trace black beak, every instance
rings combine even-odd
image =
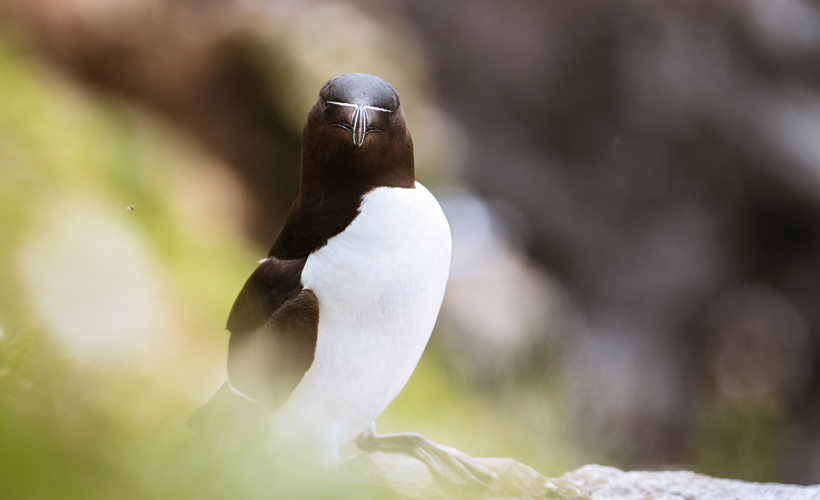
[[[366,105],[357,105],[348,122],[343,122],[335,123],[333,124],[348,131],[354,146],[359,147],[363,145],[367,133],[376,130],[369,128],[369,119]]]

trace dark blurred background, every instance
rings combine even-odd
[[[299,137],[309,107],[324,80],[358,70],[386,78],[401,93],[416,147],[417,177],[439,196],[455,238],[451,279],[436,332],[413,380],[383,418],[387,429],[414,430],[478,456],[509,455],[553,476],[591,461],[627,468],[684,468],[725,477],[810,484],[820,482],[820,9],[820,2],[804,0],[507,0],[304,1],[269,0],[0,0],[0,398],[0,463],[17,464],[16,493],[26,499],[46,463],[69,464],[78,453],[89,461],[74,473],[77,496],[106,493],[94,474],[105,469],[129,486],[151,475],[152,451],[185,439],[184,418],[224,377],[225,317],[242,282],[271,243],[298,190]],[[137,490],[139,498],[170,495],[174,482]],[[227,477],[224,491],[249,495]]]

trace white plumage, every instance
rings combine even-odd
[[[318,337],[314,362],[283,406],[270,417],[272,434],[277,441],[308,443],[314,457],[329,466],[339,462],[339,446],[353,440],[368,427],[404,387],[419,361],[433,328],[442,302],[450,266],[451,240],[448,223],[436,200],[424,186],[416,182],[414,189],[380,187],[365,195],[358,216],[346,229],[309,257],[302,273],[303,287],[314,292],[319,302]]]

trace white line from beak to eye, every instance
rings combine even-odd
[[[365,105],[365,108],[374,110],[379,111],[385,112],[392,113],[392,111],[388,109],[377,107],[373,106]]]
[[[359,107],[359,105],[348,103],[332,101],[325,101],[329,104],[352,107]],[[365,108],[385,112],[392,113],[392,111],[387,109],[368,105],[363,105]]]

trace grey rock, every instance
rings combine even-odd
[[[360,480],[392,489],[406,498],[452,500],[471,499],[492,500],[496,499],[605,500],[798,500],[820,499],[820,487],[751,482],[715,478],[687,471],[641,471],[625,472],[613,467],[588,465],[557,478],[547,478],[528,466],[509,458],[468,458],[497,477],[483,490],[468,486],[456,478],[449,482],[436,480],[424,464],[409,456],[383,453],[370,453],[348,458],[345,462],[346,473]]]

